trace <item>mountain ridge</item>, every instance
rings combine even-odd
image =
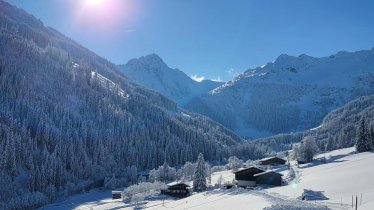
[[[200,82],[195,81],[188,76],[181,70],[171,68],[156,54],[151,54],[149,55],[143,56],[129,60],[125,65],[119,65],[119,68],[124,75],[136,83],[141,85],[149,89],[156,91],[173,100],[182,106],[193,98],[206,93],[222,84],[222,83],[209,80],[204,80]]]
[[[314,127],[320,123],[325,115],[330,111],[357,97],[372,94],[374,90],[374,49],[349,53],[342,52],[326,57],[316,58],[303,54],[297,57],[285,55],[279,56],[275,61],[254,69],[249,69],[230,81],[204,95],[189,102],[184,108],[204,114],[221,123],[243,136],[258,138],[275,134],[296,131]],[[265,121],[261,119],[272,119],[272,121]]]
[[[128,67],[128,73],[122,65],[122,72],[135,82],[171,98],[180,105],[188,110],[205,115],[233,130],[238,134],[246,138],[259,138],[281,133],[294,132],[317,126],[328,112],[359,96],[372,94],[374,90],[374,48],[353,52],[341,51],[333,55],[321,57],[315,57],[304,54],[296,56],[281,54],[274,61],[260,67],[246,70],[230,81],[223,83],[216,87],[210,87],[191,96],[191,87],[199,84],[195,82],[191,82],[187,75],[177,69],[171,69],[155,54],[150,55],[161,64],[154,65],[147,56],[131,60],[127,63],[142,63],[134,67]],[[174,81],[173,77],[164,76],[163,72],[168,71],[184,75],[179,81],[190,81],[186,88],[177,88],[169,83],[164,84],[164,81]],[[136,70],[140,72],[153,72],[146,74],[130,74]],[[273,119],[272,121],[266,122],[261,119]]]

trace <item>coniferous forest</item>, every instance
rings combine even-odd
[[[131,83],[117,71],[115,66],[50,28],[44,27],[41,22],[20,10],[0,0],[0,152],[1,183],[3,187],[0,193],[0,208],[12,209],[19,208],[34,208],[57,198],[79,192],[103,184],[105,178],[115,176],[123,178],[125,185],[137,182],[137,172],[149,168],[155,168],[166,162],[174,166],[194,160],[201,151],[208,160],[222,160],[230,154],[229,146],[239,143],[241,139],[230,131],[205,117],[195,114],[183,115],[175,103],[156,93],[146,90]]]
[[[117,66],[102,58],[51,28],[44,26],[42,22],[26,12],[0,0],[0,178],[0,209],[29,209],[36,208],[56,200],[97,187],[101,187],[114,177],[119,181],[121,186],[127,186],[139,182],[139,172],[158,168],[181,167],[187,162],[195,162],[201,152],[206,162],[213,164],[218,163],[227,163],[227,159],[234,155],[243,160],[254,160],[283,151],[291,149],[293,144],[299,142],[306,136],[314,136],[320,151],[335,149],[354,145],[360,117],[366,116],[368,125],[372,125],[374,96],[363,97],[329,114],[319,129],[280,135],[252,141],[246,141],[218,123],[204,116],[181,109],[176,103],[157,93],[132,83],[119,71]]]

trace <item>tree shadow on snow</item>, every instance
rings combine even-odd
[[[346,160],[339,160],[342,158],[349,156],[353,154],[355,154],[355,152],[352,152],[347,154],[341,155],[332,156],[327,158],[325,157],[321,157],[314,160],[313,162],[301,165],[298,167],[302,169],[307,168],[324,164],[332,164],[337,163],[346,162]]]
[[[224,188],[212,190],[208,191],[203,194],[208,195],[217,195],[221,196],[234,195],[245,194],[249,194],[253,192],[255,190],[259,190],[264,188],[255,187],[257,188],[242,188],[240,187],[238,188],[224,189]]]

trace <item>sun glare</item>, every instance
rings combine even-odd
[[[74,1],[80,3],[73,6],[76,6],[76,8],[72,25],[71,24],[71,29],[81,34],[86,36],[104,39],[103,36],[107,40],[113,39],[121,34],[121,33],[127,25],[129,25],[134,16],[134,10],[133,4],[130,4],[128,0],[79,0],[81,1]]]
[[[98,5],[102,3],[103,3],[104,0],[86,0],[86,4],[93,5]]]

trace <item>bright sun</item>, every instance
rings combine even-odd
[[[86,4],[93,5],[98,5],[102,3],[103,3],[104,0],[85,0],[86,2]]]

